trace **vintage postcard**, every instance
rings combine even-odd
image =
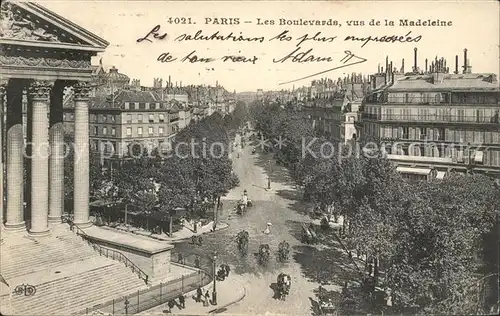
[[[31,2],[3,0],[0,6],[0,234],[0,315],[348,315],[478,315],[499,313],[500,112],[499,64],[500,10],[499,1],[102,1],[44,0]]]

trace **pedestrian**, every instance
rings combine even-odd
[[[179,253],[178,256],[178,261],[181,265],[183,262],[183,257],[182,253]]]
[[[228,277],[230,272],[230,268],[229,265],[226,264],[225,267],[226,277]]]
[[[174,300],[173,302],[172,300],[168,302],[169,312],[170,314],[172,310],[172,309],[175,305]]]
[[[179,303],[181,308],[184,309],[185,307],[185,299],[184,295],[181,294],[179,297]]]
[[[200,235],[198,238],[198,245],[201,246],[202,246],[202,238]]]
[[[206,305],[204,306],[209,306],[210,296],[208,290],[207,290],[205,294],[205,299]]]
[[[201,301],[201,298],[203,294],[201,289],[199,286],[197,289],[197,294],[196,299],[197,297],[196,301],[199,302]]]
[[[196,256],[195,261],[194,263],[196,268],[200,268],[200,260],[198,256]]]

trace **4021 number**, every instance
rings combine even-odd
[[[167,20],[168,23],[171,24],[194,24],[196,23],[192,22],[191,18],[178,17],[172,18],[174,17],[169,17]]]

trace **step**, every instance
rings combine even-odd
[[[128,271],[113,271],[119,273],[113,273],[113,279],[101,280],[103,282],[95,282],[91,285],[87,284],[81,284],[81,287],[72,284],[71,288],[72,290],[64,292],[64,297],[58,299],[59,303],[52,306],[43,305],[50,296],[61,295],[56,291],[49,294],[45,294],[37,300],[28,305],[24,304],[23,308],[30,307],[30,311],[38,314],[56,309],[58,313],[65,310],[69,312],[77,312],[93,306],[122,296],[129,293],[134,289],[139,288],[146,285],[140,279],[130,278]],[[111,274],[106,273],[106,277]],[[62,283],[59,287],[60,289],[63,285]],[[68,284],[64,284],[65,289]]]
[[[52,258],[48,259],[46,258],[42,260],[41,259],[34,261],[35,265],[31,261],[27,263],[23,264],[14,265],[2,268],[2,275],[7,279],[24,275],[47,269],[56,267],[62,264],[67,264],[76,262],[84,260],[90,258],[94,256],[94,254],[86,253],[80,253],[79,255],[71,258],[62,258],[56,259]]]
[[[49,282],[45,284],[46,288],[50,286],[49,292],[43,292],[43,289],[37,289],[37,293],[44,293],[28,301],[22,298],[13,301],[16,303],[22,303],[23,310],[29,310],[33,311],[47,307],[46,302],[51,301],[51,298],[61,297],[62,294],[66,305],[75,303],[83,297],[85,297],[84,305],[97,299],[101,299],[103,294],[107,293],[116,293],[116,291],[125,285],[140,285],[142,282],[136,283],[132,281],[127,281],[129,277],[128,273],[118,273],[112,266],[108,266],[107,269],[97,269],[91,274],[85,273],[78,275],[77,280],[66,280],[66,282]],[[114,279],[108,279],[109,282],[92,282],[90,287],[88,283],[89,277],[104,276],[109,276],[111,271]],[[61,308],[59,303],[54,308]]]

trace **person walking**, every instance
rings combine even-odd
[[[205,294],[205,299],[204,303],[205,302],[204,306],[209,306],[210,298],[209,291],[207,290]]]
[[[185,298],[183,294],[182,293],[179,297],[179,303],[181,308],[184,309],[185,307]]]
[[[194,263],[196,268],[200,268],[200,260],[198,256],[196,256]]]
[[[196,295],[197,300],[195,301],[200,302],[203,294],[201,289],[199,286],[197,289],[197,297]]]

